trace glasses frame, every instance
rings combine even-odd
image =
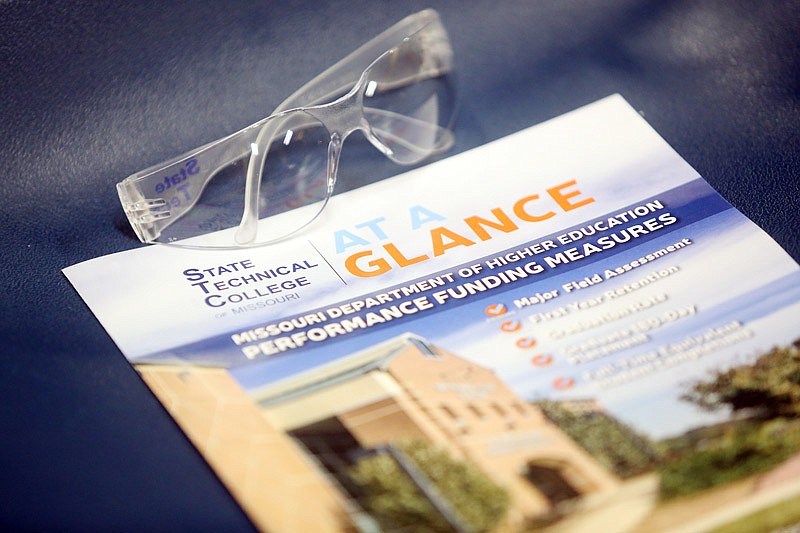
[[[393,88],[452,73],[453,65],[449,39],[436,11],[428,9],[407,17],[365,44],[303,86],[278,106],[271,115],[233,134],[132,175],[116,185],[124,211],[138,238],[145,244],[160,243],[186,247],[233,249],[265,245],[284,239],[306,227],[318,217],[332,196],[338,171],[339,159],[344,141],[353,131],[362,131],[367,139],[383,154],[400,164],[413,164],[450,148],[455,140],[449,123],[444,127],[395,113],[383,111],[394,122],[404,122],[415,128],[429,128],[436,141],[433,146],[417,147],[407,144],[403,147],[416,154],[413,159],[398,160],[390,147],[375,134],[372,124],[365,118],[364,96],[371,70],[388,55],[396,53],[404,46],[418,45],[425,52],[415,76],[393,81]],[[276,238],[257,242],[259,222],[259,201],[264,163],[268,148],[282,124],[299,114],[322,124],[330,134],[327,155],[325,196],[316,214],[294,230]],[[191,210],[215,175],[225,166],[244,158],[248,159],[241,221],[235,231],[234,241],[218,243],[202,239],[201,235],[175,241],[164,242],[157,240],[163,231]],[[224,162],[199,179],[199,191],[191,202],[177,208],[165,198],[146,197],[142,190],[144,182],[186,166],[188,162],[205,154]],[[246,151],[242,150],[243,140],[254,137]],[[344,96],[328,101],[345,92]]]

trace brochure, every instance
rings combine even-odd
[[[727,524],[745,528],[777,514],[779,527],[800,521],[800,331],[800,272],[796,263],[768,236],[725,201],[619,96],[612,96],[479,148],[334,197],[318,221],[290,240],[259,248],[210,252],[157,245],[97,258],[63,271],[125,355],[259,527],[271,531],[709,531]]]

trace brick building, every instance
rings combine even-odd
[[[470,461],[508,490],[512,498],[511,522],[544,515],[561,502],[615,488],[619,481],[554,425],[547,420],[537,408],[519,397],[492,371],[434,346],[418,336],[405,334],[359,352],[268,385],[251,393],[271,425],[293,437],[333,482],[339,481],[340,490],[347,490],[346,470],[355,451],[381,446],[405,438],[422,438],[447,449],[455,456]]]

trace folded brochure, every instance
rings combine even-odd
[[[761,509],[798,507],[800,496],[800,362],[797,318],[800,314],[800,274],[797,264],[768,236],[725,201],[619,95],[610,97],[476,149],[334,197],[317,222],[291,240],[260,248],[209,252],[156,245],[96,258],[63,271],[137,371],[219,475],[258,527],[270,531],[492,530],[701,531],[755,517]]]

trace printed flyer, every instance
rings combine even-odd
[[[126,356],[260,529],[271,531],[712,531],[725,525],[747,530],[769,511],[791,524],[800,502],[800,272],[796,263],[769,237],[726,202],[619,96],[613,96],[479,148],[334,197],[318,221],[290,240],[259,248],[219,251],[152,246],[90,260],[63,271]]]

